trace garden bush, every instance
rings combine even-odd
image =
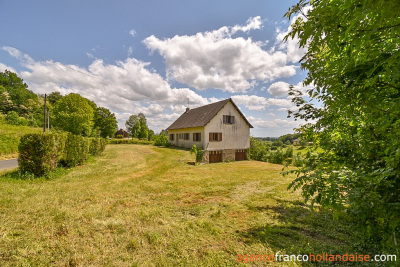
[[[105,140],[101,138],[87,138],[69,133],[55,134],[49,134],[40,133],[36,134],[27,134],[22,137],[18,148],[19,152],[19,162],[20,168],[23,173],[31,173],[37,176],[45,176],[59,165],[69,167],[79,165],[84,163],[90,155],[98,155],[105,149]]]
[[[152,141],[144,140],[140,140],[137,138],[133,138],[131,139],[115,139],[109,140],[108,139],[107,144],[135,144],[150,145],[155,143]]]
[[[160,134],[162,135],[158,135],[154,137],[154,145],[157,146],[163,146],[168,147],[170,145],[168,139],[168,137],[164,134]]]

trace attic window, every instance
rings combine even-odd
[[[233,116],[227,115],[223,115],[223,123],[226,124],[234,124],[235,122],[235,117]]]

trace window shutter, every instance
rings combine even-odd
[[[213,141],[212,137],[212,133],[209,133],[209,141]]]
[[[218,141],[222,141],[222,133],[218,133],[219,137],[218,135]]]

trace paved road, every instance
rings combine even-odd
[[[0,170],[8,169],[18,167],[18,160],[16,159],[12,159],[8,160],[4,160],[0,161]]]

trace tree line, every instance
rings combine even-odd
[[[83,136],[92,137],[102,137],[104,138],[113,136],[117,128],[117,121],[115,115],[109,109],[102,107],[98,107],[94,102],[75,93],[71,93],[65,96],[62,95],[58,92],[52,92],[47,97],[47,109],[50,114],[51,129],[60,130]],[[6,116],[6,120],[9,124],[18,125],[26,125],[34,127],[43,127],[44,121],[43,115],[44,111],[44,95],[36,94],[28,89],[28,85],[16,74],[10,71],[6,70],[0,73],[0,112]]]

